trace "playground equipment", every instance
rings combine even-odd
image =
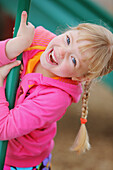
[[[31,12],[31,19],[33,24],[36,25],[41,25],[45,27],[51,31],[55,33],[56,29],[65,28],[66,24],[73,26],[77,25],[80,22],[91,22],[95,23],[100,24],[101,22],[106,23],[113,33],[113,17],[110,15],[96,4],[89,0],[86,1],[82,0],[71,0],[71,4],[69,0],[59,0],[55,1],[37,0],[33,0],[31,8],[32,8]],[[7,99],[9,102],[9,109],[13,108],[16,92],[16,90],[12,91],[12,89],[16,89],[18,85],[18,81],[19,71],[20,67],[19,67],[12,69],[8,77],[6,87],[6,93]],[[21,13],[24,9],[29,14],[30,0],[18,0],[18,4],[17,15],[16,19],[14,36],[15,38],[19,26]],[[0,141],[0,170],[3,170],[3,166],[5,158],[6,151],[7,145],[7,141]],[[11,0],[9,1],[5,0],[1,0],[0,3],[3,4],[7,11],[10,9],[9,13],[12,13],[13,16],[14,14],[13,10],[16,9],[12,6],[15,6],[16,0]],[[110,85],[113,90],[113,72],[107,76],[105,82]],[[17,58],[21,60],[21,55]],[[39,16],[38,19],[34,16]]]
[[[12,109],[14,106],[16,94],[16,91],[18,86],[19,74],[20,66],[13,68],[10,72],[7,78],[6,87],[6,96],[7,100],[9,103],[9,109]],[[16,37],[20,23],[22,10],[23,11],[26,11],[28,16],[29,12],[29,11],[31,0],[18,0],[18,4],[16,20],[15,25],[14,36],[12,37]],[[8,141],[0,141],[0,170],[3,170],[5,158],[7,147]],[[17,58],[18,60],[22,60],[22,54],[20,54]]]

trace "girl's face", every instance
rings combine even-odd
[[[49,44],[46,49],[44,53],[42,55],[40,59],[41,65],[47,72],[49,77],[53,77],[57,76],[69,78],[76,80],[77,78],[82,79],[84,74],[86,74],[88,71],[88,60],[84,61],[85,57],[86,58],[85,54],[84,56],[81,56],[81,55],[78,48],[79,45],[85,45],[83,44],[88,42],[81,42],[77,43],[78,34],[78,30],[71,30],[66,32],[65,33],[55,37]]]

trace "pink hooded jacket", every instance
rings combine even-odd
[[[73,102],[75,103],[79,101],[82,91],[81,84],[72,84],[51,78],[45,77],[41,74],[37,73],[32,73],[24,75],[25,73],[25,69],[22,76],[22,80],[18,89],[17,94],[15,106],[13,109],[9,110],[5,95],[4,87],[0,87],[0,140],[9,140],[8,145],[5,163],[7,165],[11,165],[17,167],[28,167],[35,166],[42,162],[49,154],[52,150],[54,146],[53,138],[55,137],[56,133],[56,122],[64,115],[67,108]],[[42,27],[36,27],[35,37],[32,46],[36,44],[39,45],[43,44],[43,45],[47,46],[51,39],[55,37],[54,34],[46,30]],[[5,45],[7,41],[2,41],[0,44],[0,65],[6,64],[10,62],[7,58],[5,54]],[[27,60],[39,51],[37,50],[28,51],[24,52],[23,57],[24,67],[26,70]],[[29,85],[34,85],[31,89]],[[46,41],[43,41],[45,37]]]

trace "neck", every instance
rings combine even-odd
[[[42,76],[53,78],[51,77],[55,77],[55,75],[44,68],[42,66],[40,62],[36,65],[36,66],[33,72],[36,73],[40,73],[44,75]]]

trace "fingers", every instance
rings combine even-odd
[[[21,15],[21,21],[20,25],[26,25],[27,17],[27,12],[25,11],[23,11]]]
[[[15,26],[13,29],[13,33],[14,35]]]
[[[22,63],[21,66],[21,71],[23,71],[24,67]]]
[[[35,28],[35,27],[32,23],[28,22],[28,26],[33,28],[34,30]]]
[[[20,65],[21,63],[21,61],[17,60],[9,64],[5,65],[1,67],[0,68],[0,78],[1,76],[3,81],[4,80],[8,74],[11,69],[15,67]]]
[[[24,68],[23,64],[21,64],[20,73],[20,77],[22,73]]]
[[[19,60],[15,60],[15,61],[9,64],[8,65],[8,69],[10,70],[15,67],[20,65],[21,63],[21,61]]]

